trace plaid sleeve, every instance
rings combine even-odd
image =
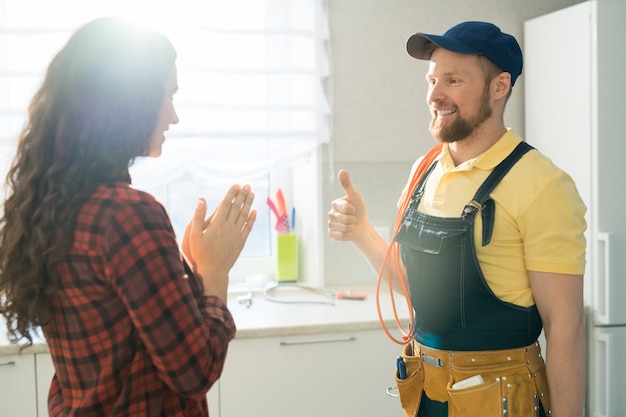
[[[61,388],[59,384],[58,378],[56,374],[55,374],[52,380],[49,391],[48,396],[48,408],[50,416],[58,416],[62,415],[63,409],[63,396]]]
[[[170,223],[163,207],[153,201],[125,205],[117,212],[108,228],[105,240],[108,268],[106,272],[111,284],[124,304],[160,378],[174,391],[185,397],[201,399],[220,375],[224,364],[228,344],[235,334],[235,326],[231,315],[223,302],[217,297],[195,296],[189,281],[198,279],[186,273]],[[200,288],[197,282],[192,282],[196,290]]]

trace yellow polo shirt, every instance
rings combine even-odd
[[[495,203],[495,222],[491,241],[486,247],[482,246],[482,218],[477,212],[474,239],[478,259],[484,275],[494,294],[504,301],[523,306],[534,305],[527,270],[568,274],[583,274],[585,267],[585,206],[571,177],[553,164],[551,160],[536,150],[531,150],[518,161],[490,194]],[[510,128],[499,141],[482,154],[457,166],[453,163],[448,146],[444,144],[437,166],[428,179],[418,210],[434,216],[447,217],[459,217],[465,205],[471,201],[478,188],[497,165],[508,156],[522,139]],[[401,202],[407,191],[408,183],[402,193]],[[421,158],[413,166],[412,173],[420,162]]]

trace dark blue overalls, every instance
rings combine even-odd
[[[494,295],[486,281],[477,258],[474,241],[475,216],[480,211],[483,223],[482,246],[489,244],[493,229],[495,204],[489,195],[514,164],[532,147],[522,141],[510,155],[497,166],[484,182],[458,218],[445,218],[427,215],[417,211],[428,177],[436,165],[436,160],[428,169],[418,186],[407,209],[402,226],[394,239],[400,243],[402,259],[407,271],[412,303],[415,311],[415,339],[420,344],[441,350],[464,351],[506,349],[526,346],[536,341],[542,329],[542,323],[536,306],[524,307],[505,302]],[[418,416],[447,416],[447,403],[432,402],[423,396]]]

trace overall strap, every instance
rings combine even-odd
[[[424,173],[412,197],[412,202],[414,204],[420,200],[422,195],[428,178],[433,171],[436,166],[438,161],[436,159],[428,168]]]
[[[482,246],[486,246],[490,241],[493,230],[493,226],[495,213],[495,204],[490,197],[490,194],[503,178],[524,154],[535,148],[522,140],[516,147],[505,159],[498,164],[479,188],[475,194],[472,201],[467,204],[463,211],[462,217],[473,216],[477,211],[481,211],[483,222],[483,231]]]

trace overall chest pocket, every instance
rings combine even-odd
[[[396,241],[415,250],[425,253],[438,255],[445,246],[456,239],[460,239],[465,235],[469,229],[469,223],[460,219],[435,218],[421,214],[416,211],[407,212],[402,226],[395,237]]]

